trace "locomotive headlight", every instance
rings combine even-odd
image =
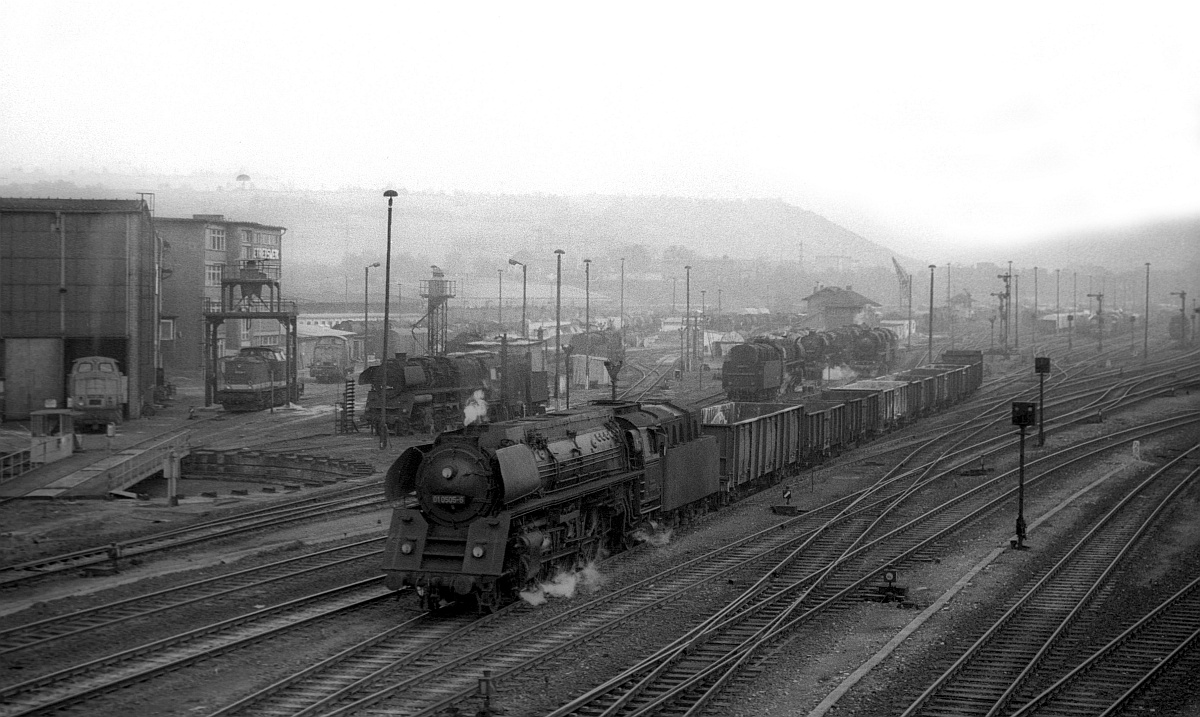
[[[479,559],[483,557],[485,553],[485,548],[481,545],[477,545],[472,548],[472,556],[477,559]]]
[[[402,554],[408,555],[412,553],[414,549],[414,545],[410,542],[406,542],[401,545],[400,550]]]
[[[443,478],[448,480],[454,477],[454,471],[453,467],[447,466],[442,469],[441,473]]]

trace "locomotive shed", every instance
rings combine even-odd
[[[1122,469],[1091,492],[1077,498],[1047,523],[1030,529],[1034,552],[1006,553],[975,575],[964,589],[840,702],[836,710],[870,714],[896,713],[908,684],[919,682],[933,672],[936,654],[967,639],[993,602],[1004,602],[1004,589],[1020,582],[1040,548],[1070,534],[1075,523],[1089,517],[1104,490],[1120,493],[1117,483],[1135,466],[1111,464],[1099,473]],[[782,648],[780,659],[763,670],[755,681],[735,685],[726,700],[709,709],[712,714],[794,714],[807,711],[921,611],[860,602],[829,613],[803,641],[794,640]],[[331,652],[354,636],[365,636],[413,613],[411,606],[389,602],[386,608],[337,623],[339,628],[319,627],[228,654],[87,703],[93,712],[123,709],[146,714],[207,714],[237,694],[247,692],[287,666],[313,660],[306,655]],[[613,673],[663,641],[670,633],[720,605],[730,590],[745,587],[737,582],[698,593],[695,600],[653,612],[617,637],[601,637],[575,653],[568,653],[553,671],[532,671],[499,683],[495,702],[512,714],[544,714],[572,698],[595,677]],[[754,530],[780,522],[767,506],[780,501],[778,489],[770,489],[699,521],[659,548],[644,546],[602,564],[603,590],[611,590]],[[920,608],[930,605],[1011,533],[1012,513],[1000,512],[980,524],[978,532],[955,542],[935,561],[920,561],[901,569],[901,579]],[[1114,591],[1145,603],[1180,580],[1179,565],[1196,564],[1198,536],[1184,514],[1158,540],[1172,549],[1138,557],[1159,580],[1151,590],[1129,575]],[[809,486],[798,480],[792,486],[798,501],[810,506],[872,480],[882,469],[875,457],[858,459],[851,453],[811,473]],[[1051,445],[1094,437],[1100,429],[1144,422],[1186,405],[1196,409],[1195,397],[1181,396],[1142,404],[1111,418],[1108,426],[1078,426],[1050,438]],[[1048,495],[1029,494],[1027,508],[1031,520],[1064,501],[1100,469],[1092,466],[1080,469]],[[507,629],[513,632],[574,605],[577,601],[554,600],[539,608],[518,606]],[[1144,441],[1143,451],[1150,461],[1179,449],[1168,439]],[[899,443],[909,434],[927,433],[931,425],[919,424],[885,441]],[[1180,505],[1195,507],[1194,492]],[[862,452],[875,453],[883,445],[868,445]],[[304,655],[281,660],[279,654]]]

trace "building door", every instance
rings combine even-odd
[[[4,420],[15,420],[28,419],[32,411],[46,408],[47,399],[55,399],[57,407],[62,408],[65,394],[65,374],[62,361],[62,343],[60,339],[33,339],[5,338],[5,360],[6,392],[4,404]]]

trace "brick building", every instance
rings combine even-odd
[[[815,321],[807,324],[811,328],[826,330],[857,324],[872,326],[878,325],[878,315],[877,308],[880,304],[854,291],[848,286],[844,289],[836,286],[826,287],[817,286],[813,294],[803,299],[802,310],[809,314]]]
[[[167,372],[198,374],[204,369],[205,310],[220,304],[223,279],[231,278],[250,264],[276,282],[281,279],[283,227],[227,219],[222,215],[197,214],[189,218],[155,218],[155,226],[164,243],[164,274],[162,308],[165,335],[172,337],[163,343],[163,364]],[[218,355],[234,354],[242,346],[276,346],[283,349],[285,329],[279,322],[271,319],[249,319],[224,322],[218,330]]]

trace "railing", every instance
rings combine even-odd
[[[225,307],[220,299],[204,298],[203,313],[210,314],[245,313],[252,315],[256,313],[276,313],[297,314],[297,302],[290,300],[281,300],[269,301],[261,299],[247,304],[238,304],[232,307]]]
[[[126,452],[139,451],[119,463],[103,469],[106,491],[118,490],[127,485],[135,483],[156,472],[164,469],[164,463],[173,453],[175,462],[190,452],[190,431],[181,431],[153,444],[126,449]]]
[[[0,455],[0,483],[13,479],[31,471],[38,466],[32,459],[33,452],[30,448]]]

